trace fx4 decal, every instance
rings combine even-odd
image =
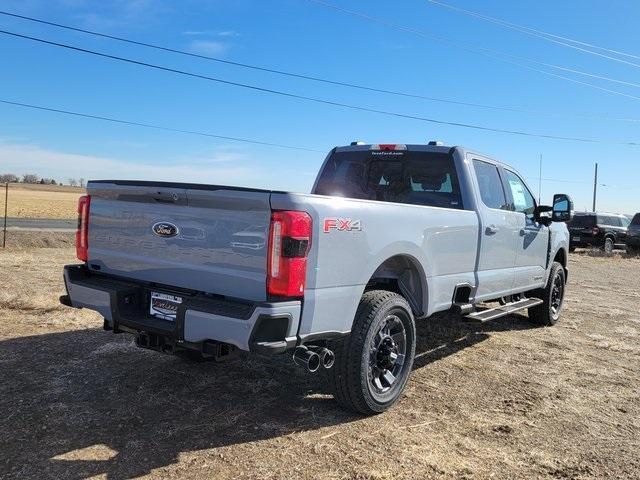
[[[323,222],[323,232],[328,234],[331,230],[342,231],[361,231],[362,229],[361,221],[357,219],[343,218],[325,218]]]

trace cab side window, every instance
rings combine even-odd
[[[514,173],[508,170],[505,170],[507,183],[512,194],[514,210],[517,212],[523,213],[528,216],[533,215],[535,208],[535,200],[522,180]]]
[[[508,209],[504,188],[496,166],[492,164],[478,160],[473,160],[474,168],[479,186],[482,201],[487,207],[495,209]]]

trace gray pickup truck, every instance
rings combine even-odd
[[[310,194],[197,184],[107,180],[88,182],[87,195],[80,199],[76,250],[81,263],[63,268],[67,294],[60,298],[64,305],[95,310],[103,316],[105,330],[134,333],[138,346],[164,352],[222,359],[239,350],[269,354],[291,353],[294,361],[312,371],[324,369],[340,405],[364,413],[383,412],[399,398],[412,368],[416,341],[415,319],[426,319],[434,313],[453,309],[469,321],[484,322],[527,308],[531,319],[544,325],[553,325],[560,315],[567,277],[568,230],[565,223],[571,219],[573,207],[569,196],[556,194],[552,206],[539,206],[518,173],[507,165],[461,147],[446,147],[434,141],[427,145],[369,144],[357,142],[330,150]]]

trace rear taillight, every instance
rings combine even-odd
[[[86,262],[88,259],[88,225],[90,205],[90,196],[86,195],[87,196],[81,196],[78,201],[78,224],[76,234],[76,254],[78,259]]]
[[[308,252],[310,248],[312,231],[312,220],[308,213],[300,211],[273,211],[271,217],[269,241],[268,266],[267,291],[269,295],[289,297],[301,297],[304,292]]]

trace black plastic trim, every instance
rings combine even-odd
[[[273,193],[288,193],[284,191],[260,189],[244,187],[219,185],[212,185],[191,183],[146,181],[124,180],[93,180],[88,183],[88,188],[90,188],[91,184],[112,184],[122,186],[130,186],[153,187],[170,188],[215,191],[222,190],[243,191],[250,192]]]

